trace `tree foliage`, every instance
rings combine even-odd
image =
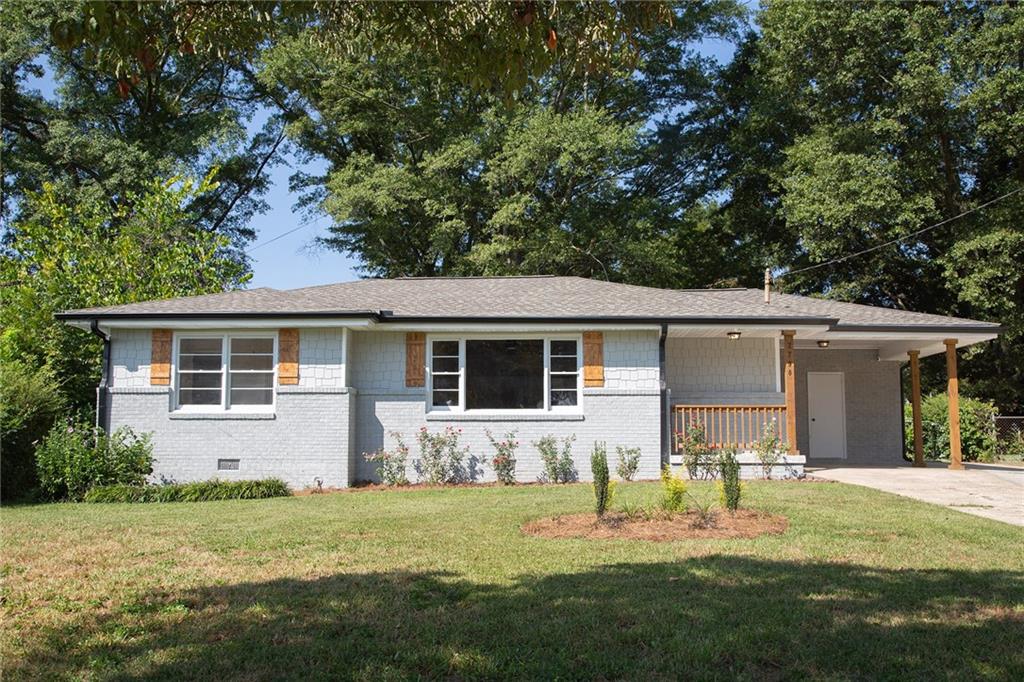
[[[514,93],[513,101],[469,86],[440,61],[401,46],[379,51],[373,60],[334,54],[302,34],[280,42],[265,53],[262,79],[280,84],[293,95],[292,109],[304,111],[288,128],[297,146],[329,162],[325,177],[296,176],[294,185],[305,192],[305,206],[326,212],[334,220],[323,245],[356,254],[368,275],[507,274],[561,273],[665,285],[714,281],[728,243],[703,230],[702,221],[680,219],[691,200],[677,174],[666,172],[663,161],[670,154],[688,155],[674,122],[707,80],[710,66],[696,54],[696,42],[709,35],[727,35],[734,29],[740,12],[731,1],[688,4],[676,12],[671,25],[661,25],[637,39],[634,56],[613,62],[606,71],[591,73],[567,54],[551,70]],[[679,248],[700,242],[700,258],[678,259]]]
[[[803,270],[780,279],[787,290],[851,301],[1001,321],[1008,330],[999,342],[967,352],[962,365],[965,392],[992,397],[1008,410],[1024,410],[1024,271],[1019,266],[1024,193],[934,230],[919,231],[1024,186],[1021,140],[1024,105],[1024,13],[1015,3],[805,3],[771,2],[756,16],[762,33],[743,42],[733,63],[721,72],[720,94],[693,114],[702,139],[725,150],[709,186],[728,198],[714,219],[740,236],[740,249],[751,243],[778,269]],[[937,387],[940,363],[926,362],[926,384]],[[843,258],[898,238],[898,244],[851,258]]]
[[[112,213],[107,203],[97,196],[68,206],[54,187],[46,183],[40,193],[27,195],[26,218],[15,223],[0,266],[0,279],[4,283],[0,313],[0,362],[20,361],[35,367],[48,366],[55,371],[71,406],[89,406],[93,401],[100,360],[100,341],[55,319],[53,314],[68,309],[118,304],[144,300],[222,291],[242,285],[248,278],[247,270],[231,256],[227,239],[196,227],[189,207],[204,193],[215,191],[217,185],[210,180],[176,179],[164,182],[153,181],[144,193],[127,195],[125,203]]]
[[[162,36],[159,48],[154,45],[138,49],[138,68],[128,77],[118,77],[102,68],[92,48],[57,49],[50,41],[50,25],[74,18],[89,2],[38,3],[14,0],[0,4],[0,99],[4,153],[2,214],[7,225],[29,207],[25,194],[40,191],[45,183],[68,203],[106,201],[114,212],[131,192],[144,191],[153,178],[182,174],[201,178],[218,168],[218,186],[196,197],[190,209],[198,226],[231,237],[236,259],[244,263],[243,247],[254,235],[247,222],[266,207],[260,197],[268,186],[265,169],[280,160],[285,112],[276,104],[278,93],[256,80],[252,55],[238,54],[227,59],[192,51],[175,38],[171,18],[154,13],[151,29]],[[43,92],[36,85],[47,74],[55,85],[53,92]],[[257,114],[265,120],[258,126]]]

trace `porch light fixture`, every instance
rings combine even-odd
[[[727,337],[731,340],[737,340],[741,337],[741,332],[737,331],[729,331],[731,332],[727,332]]]
[[[830,341],[828,340],[818,340],[817,343],[818,347],[823,349],[829,347]]]

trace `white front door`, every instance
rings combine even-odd
[[[807,372],[809,444],[809,457],[816,459],[846,459],[844,376],[842,372]]]

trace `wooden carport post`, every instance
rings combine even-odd
[[[950,445],[950,469],[963,469],[961,447],[961,441],[958,386],[956,346],[957,339],[947,339],[944,341],[946,348],[947,384]]]
[[[794,344],[795,330],[782,330],[783,342],[784,380],[786,417],[786,435],[789,452],[795,454],[797,449],[796,428],[796,379],[794,353]]]
[[[919,358],[920,350],[908,350],[911,374],[911,400],[913,420],[914,452],[914,467],[924,467],[922,421]]]

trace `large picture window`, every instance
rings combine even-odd
[[[176,402],[179,408],[192,409],[266,409],[274,404],[275,340],[273,336],[251,335],[203,335],[178,337],[177,344],[176,379]]]
[[[578,338],[467,338],[463,339],[432,339],[430,346],[430,405],[432,409],[449,410],[530,410],[535,411],[576,409],[579,404],[580,355]]]

